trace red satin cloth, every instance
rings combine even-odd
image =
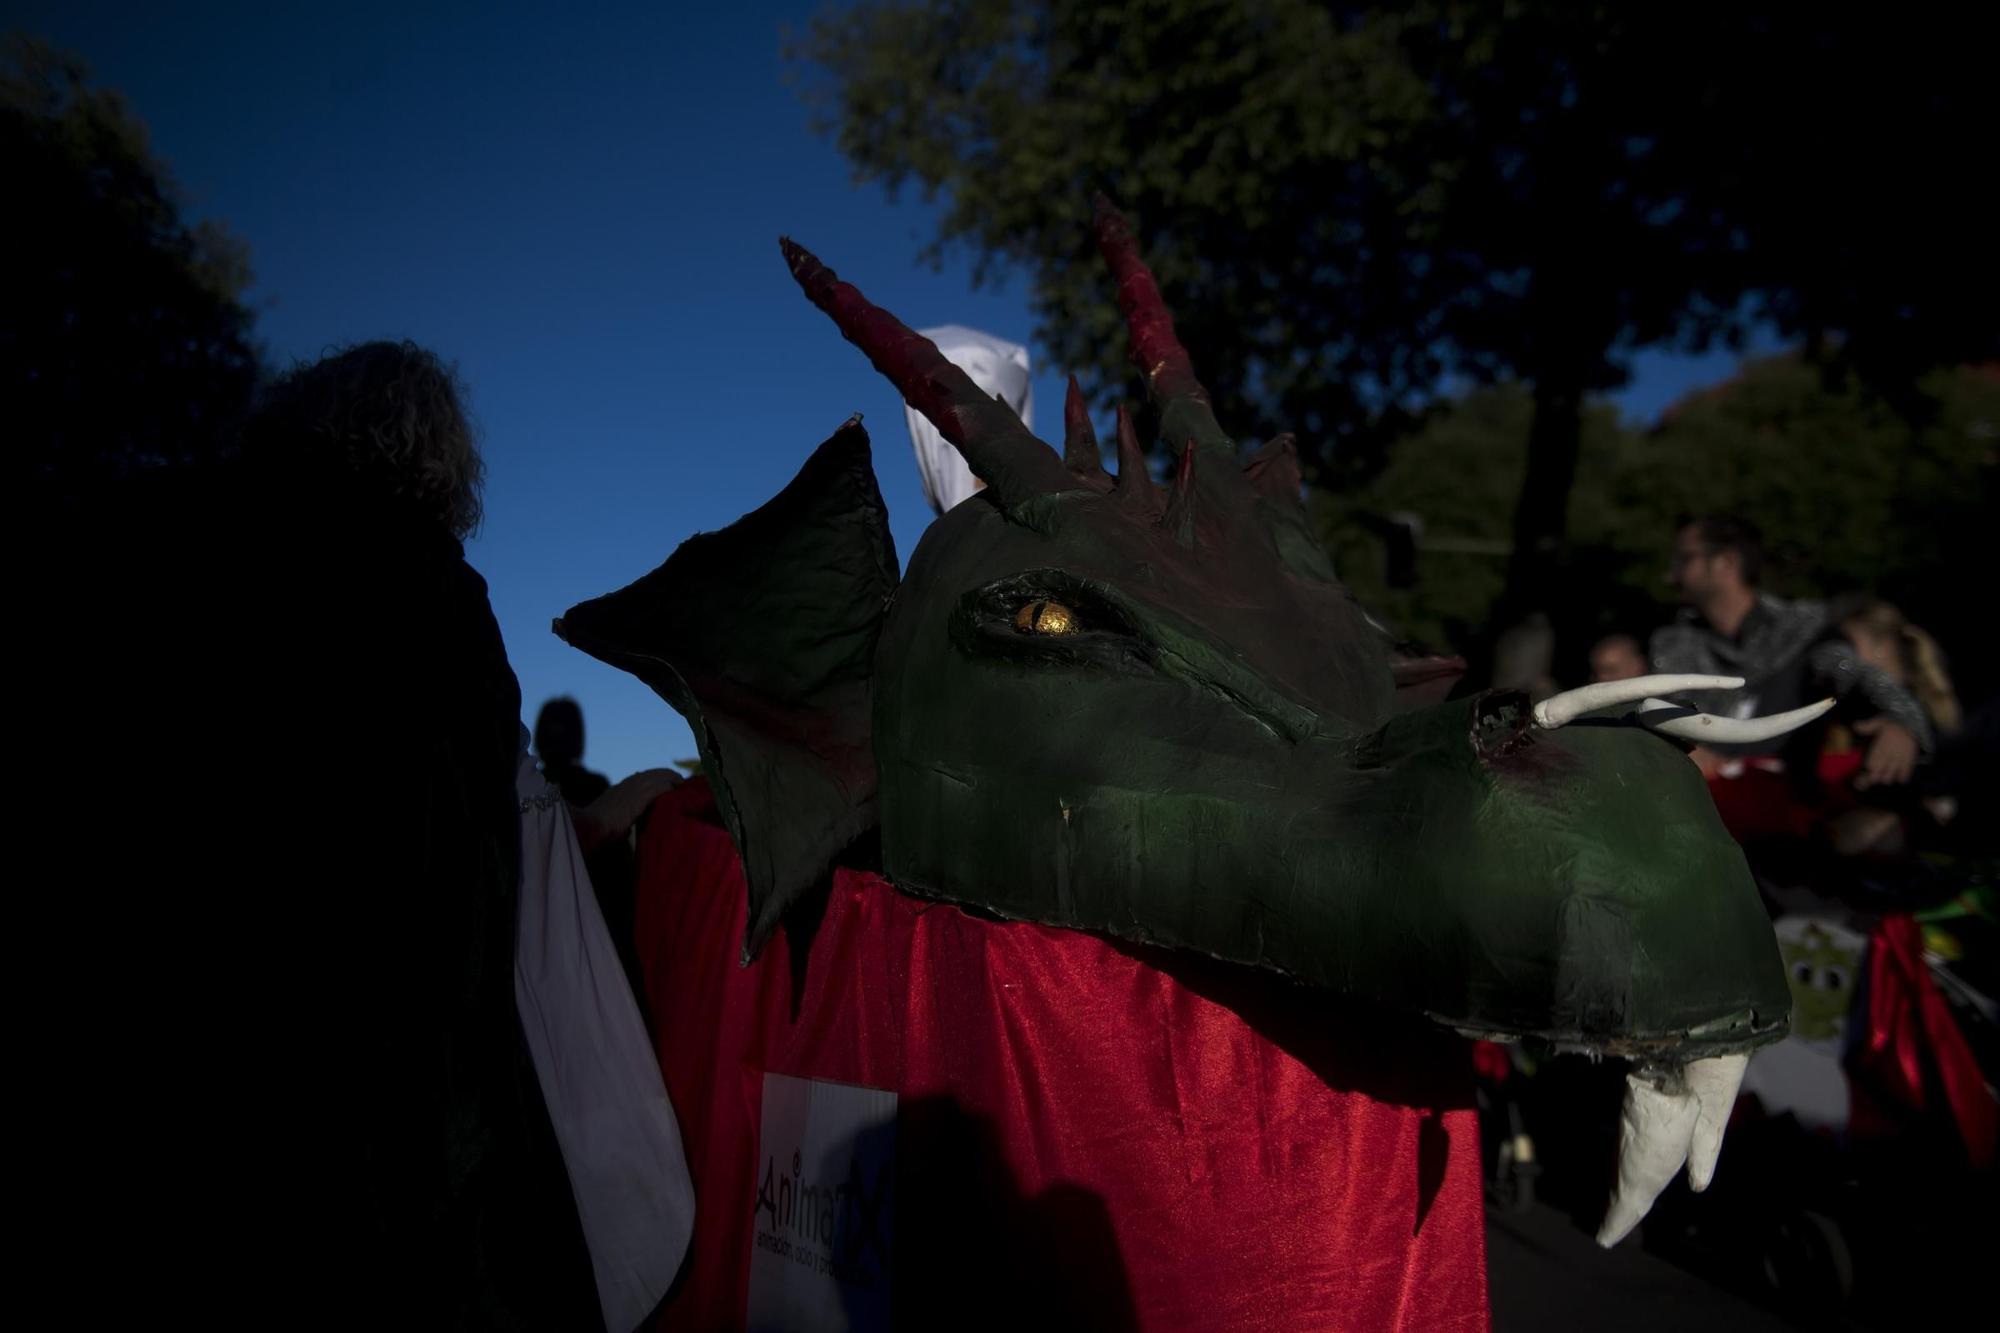
[[[703,784],[690,783],[655,807],[641,844],[636,930],[662,1069],[684,1134],[698,1202],[692,1253],[659,1327],[704,1330],[742,1327],[747,1296],[762,1080],[765,1071],[892,1089],[899,1094],[894,1261],[896,1323],[909,1328],[1011,1327],[1484,1330],[1487,1326],[1479,1143],[1466,1044],[1234,968],[1037,925],[998,922],[901,894],[876,875],[840,870],[801,970],[782,931],[749,969],[737,966],[747,905],[740,864]]]
[[[1868,956],[1865,1033],[1848,1060],[1866,1092],[1887,1102],[1903,1116],[1948,1120],[1956,1130],[1973,1168],[1992,1168],[2000,1135],[2000,1115],[1972,1052],[1924,962],[1921,930],[1909,915],[1885,916],[1872,934]],[[1857,1096],[1852,1132],[1861,1135],[1890,1132],[1896,1115],[1886,1115]]]
[[[1760,757],[1744,760],[1734,777],[1717,775],[1708,779],[1708,786],[1725,827],[1739,843],[1772,836],[1808,839],[1816,828],[1833,817],[1855,808],[1860,803],[1851,783],[1860,771],[1864,756],[1859,749],[1822,753],[1816,761],[1820,790],[1816,800],[1802,800],[1778,759]]]

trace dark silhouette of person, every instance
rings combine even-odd
[[[611,785],[607,778],[582,766],[585,743],[584,719],[580,707],[572,697],[560,696],[546,701],[538,713],[533,735],[534,746],[543,774],[562,790],[565,799],[572,807],[586,807],[605,793]]]
[[[641,1011],[650,1025],[651,1017],[644,999],[644,984],[634,937],[637,861],[628,833],[642,807],[630,809],[625,818],[605,818],[606,797],[614,788],[606,777],[585,768],[581,762],[586,745],[583,712],[575,700],[561,695],[546,701],[538,713],[534,731],[534,746],[543,775],[559,788],[578,821],[579,843],[585,854],[586,868],[602,914]]]
[[[22,1054],[40,1117],[26,1204],[45,1233],[102,1239],[76,1248],[79,1291],[129,1292],[157,1312],[195,1313],[205,1327],[589,1328],[599,1321],[588,1254],[516,1013],[513,970],[520,860],[520,696],[486,592],[461,543],[478,523],[481,464],[455,376],[434,354],[408,343],[368,343],[295,370],[270,389],[231,459],[211,466],[162,470],[43,518],[47,570],[24,609],[48,650],[37,662],[47,722],[35,752],[67,755],[66,790],[101,794],[54,808],[40,834],[90,867],[76,891],[38,895],[18,923],[38,945],[16,974],[45,1018]]]

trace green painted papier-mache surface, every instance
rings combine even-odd
[[[1790,1001],[1769,927],[1739,850],[1723,829],[1697,771],[1671,741],[1616,721],[1537,730],[1520,695],[1493,694],[1395,713],[1387,648],[1336,587],[1286,568],[1277,544],[1248,526],[1226,552],[1188,554],[1147,525],[1122,523],[1109,497],[1078,495],[1038,532],[976,498],[949,514],[919,545],[879,649],[875,725],[885,869],[899,886],[1013,916],[1201,951],[1425,1014],[1467,1031],[1537,1035],[1602,1050],[1696,1055],[1741,1048],[1782,1033]],[[1074,608],[1085,628],[1063,638],[1021,635],[1010,609],[1039,597]]]
[[[575,607],[554,623],[556,632],[577,648],[638,676],[687,718],[723,819],[743,857],[751,897],[744,960],[767,939],[790,904],[828,873],[836,855],[876,823],[874,767],[869,748],[870,679],[884,604],[897,587],[896,556],[858,417],[842,425],[777,497],[725,530],[689,538],[660,568],[626,588]]]

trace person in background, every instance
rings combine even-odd
[[[519,690],[482,580],[462,544],[478,525],[483,467],[457,375],[432,352],[404,341],[348,347],[286,375],[270,388],[231,459],[203,469],[164,470],[126,491],[98,495],[46,555],[67,577],[29,616],[51,646],[46,698],[79,752],[114,772],[123,798],[96,811],[95,826],[46,828],[55,845],[90,847],[97,894],[41,895],[20,926],[39,952],[35,1012],[70,1024],[70,1036],[23,1047],[17,1066],[55,1115],[31,1135],[58,1188],[31,1212],[52,1233],[105,1238],[79,1248],[99,1312],[132,1303],[211,1328],[588,1328],[599,1321],[590,1258],[521,1024],[514,983],[521,857]]]
[[[539,710],[533,733],[533,744],[542,775],[561,790],[565,799],[572,807],[587,806],[608,790],[611,784],[607,778],[583,767],[581,762],[585,747],[584,721],[580,705],[570,697],[561,696],[547,700]]]
[[[1548,615],[1535,611],[1497,635],[1490,683],[1493,688],[1519,690],[1536,702],[1552,697],[1559,689],[1553,673],[1556,644],[1554,629]]]
[[[1726,515],[1688,519],[1678,530],[1667,577],[1685,605],[1677,620],[1654,633],[1648,649],[1653,673],[1742,676],[1747,684],[1735,690],[1702,692],[1699,702],[1706,711],[1726,715],[1773,714],[1796,708],[1830,694],[1842,700],[1842,713],[1868,741],[1856,788],[1908,783],[1918,762],[1934,746],[1932,727],[1915,695],[1880,668],[1865,661],[1838,632],[1824,603],[1781,599],[1760,590],[1763,559],[1761,536],[1753,523]],[[1779,741],[1762,746],[1730,747],[1733,754],[1775,753],[1787,743]]]
[[[1838,615],[1839,630],[1861,660],[1915,694],[1938,741],[1940,755],[1951,749],[1965,722],[1941,649],[1928,633],[1909,623],[1899,608],[1885,601],[1864,598],[1850,601]],[[1921,813],[1904,801],[1902,809],[1868,806],[1844,813],[1834,821],[1829,833],[1836,849],[1848,854],[1897,851],[1904,845],[1907,818],[1926,819],[1940,829],[1951,822],[1959,809],[1946,764],[1925,777]],[[1829,756],[1851,745],[1855,738],[1838,726],[1829,740]],[[1869,724],[1861,722],[1852,729],[1865,739]]]
[[[680,775],[670,769],[645,770],[613,785],[606,777],[582,767],[586,733],[581,709],[575,700],[565,696],[548,699],[538,713],[532,738],[541,776],[558,789],[570,810],[577,842],[584,855],[589,881],[634,997],[643,998],[644,985],[634,937],[637,863],[630,835],[653,801],[680,783]]]
[[[1848,606],[1839,617],[1839,629],[1860,659],[1915,695],[1935,733],[1941,738],[1959,731],[1964,718],[1940,647],[1928,633],[1907,621],[1902,612],[1890,602],[1870,599]]]
[[[1601,638],[1589,651],[1590,681],[1597,683],[1636,678],[1647,673],[1647,658],[1639,642],[1632,634],[1614,633]]]
[[[365,735],[368,750],[348,762],[309,750],[311,774],[284,793],[297,891],[319,900],[322,941],[295,984],[325,993],[319,1024],[296,1035],[322,1047],[319,1115],[331,1122],[320,1198],[302,1192],[297,1206],[349,1213],[356,1287],[395,1290],[413,1321],[550,1327],[595,1314],[594,1284],[572,1194],[520,1022],[512,974],[520,925],[519,691],[482,578],[465,559],[464,543],[479,526],[484,468],[458,375],[434,353],[411,342],[376,341],[338,351],[283,377],[267,395],[246,439],[246,461],[272,472],[262,482],[296,506],[287,516],[311,582],[272,612],[276,628],[316,643],[303,667],[313,707],[300,713],[337,750]],[[359,707],[365,729],[341,720]]]

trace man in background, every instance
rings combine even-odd
[[[1667,577],[1685,606],[1675,622],[1655,632],[1649,646],[1652,672],[1741,676],[1747,682],[1739,690],[1702,692],[1699,703],[1708,712],[1736,716],[1765,715],[1790,710],[1831,694],[1840,699],[1856,733],[1867,738],[1867,752],[1854,785],[1859,788],[1908,782],[1918,761],[1932,746],[1931,730],[1917,698],[1882,671],[1865,663],[1839,634],[1824,603],[1783,600],[1760,590],[1764,555],[1757,526],[1734,516],[1694,517],[1679,527]],[[1761,746],[1730,747],[1731,753],[1775,753],[1786,744],[1779,739]]]

